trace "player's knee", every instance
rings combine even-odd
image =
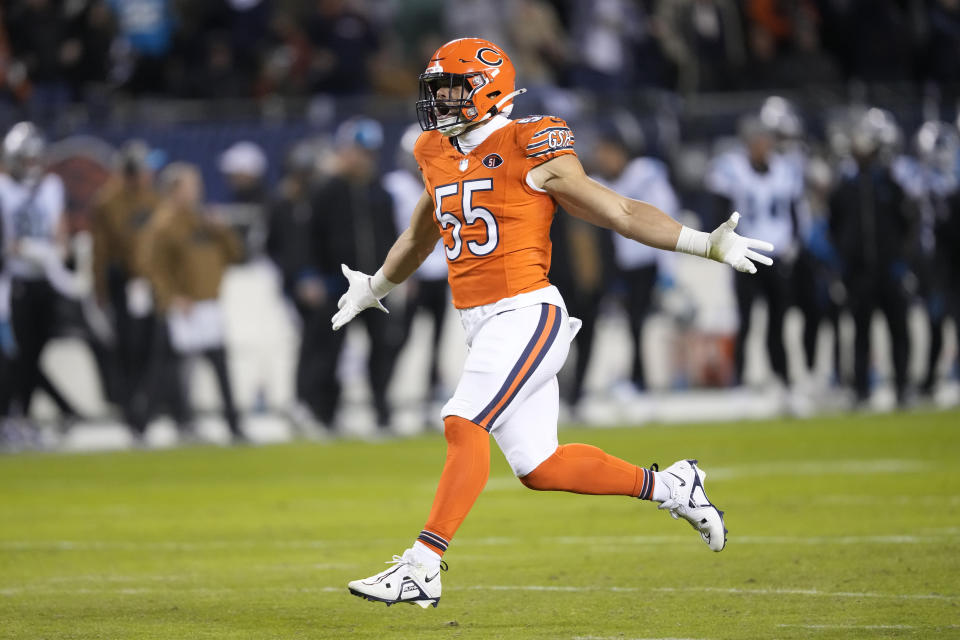
[[[545,479],[534,470],[534,471],[524,476],[519,478],[520,482],[529,489],[536,490],[548,490],[545,481]]]
[[[444,418],[444,435],[449,445],[464,444],[470,444],[476,442],[487,442],[489,439],[489,434],[482,427],[471,421],[458,416],[451,415]]]
[[[520,482],[529,489],[541,491],[549,491],[557,489],[557,475],[555,467],[556,465],[557,451],[529,473],[519,478]]]

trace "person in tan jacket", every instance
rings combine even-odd
[[[179,371],[186,360],[194,356],[204,356],[213,366],[221,392],[225,417],[234,440],[244,440],[233,398],[227,364],[219,290],[228,266],[242,258],[241,244],[235,233],[226,226],[211,219],[202,210],[203,187],[200,172],[195,166],[184,163],[173,163],[164,169],[159,180],[162,200],[148,227],[141,253],[141,268],[151,283],[158,312],[166,317],[175,368],[179,372],[174,407],[174,417],[181,429],[190,426],[191,414],[185,392],[185,372]]]
[[[120,150],[116,173],[97,193],[92,212],[93,262],[94,290],[98,304],[108,312],[115,338],[114,347],[106,376],[107,396],[122,406],[124,416],[135,439],[142,438],[149,415],[149,391],[146,387],[146,373],[156,340],[158,325],[151,301],[149,285],[140,272],[137,257],[144,232],[160,199],[154,187],[154,177],[150,162],[151,150],[143,141],[132,140]]]

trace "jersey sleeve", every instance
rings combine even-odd
[[[523,128],[519,131],[518,139],[520,150],[526,159],[530,169],[561,155],[577,155],[574,146],[574,135],[571,129],[564,119],[550,116],[534,116],[519,120],[518,124]]]

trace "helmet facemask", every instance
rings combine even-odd
[[[486,119],[488,115],[479,113],[473,99],[477,91],[488,82],[483,73],[455,74],[440,72],[420,74],[420,98],[416,104],[418,119],[423,131],[438,130],[445,136],[457,136],[470,126]],[[441,98],[437,96],[443,89],[447,90],[447,97]],[[460,98],[448,97],[460,93]]]

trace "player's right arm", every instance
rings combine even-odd
[[[372,276],[355,271],[342,264],[342,270],[349,283],[348,291],[341,297],[338,303],[339,310],[331,320],[333,330],[338,330],[366,308],[375,307],[386,313],[386,308],[380,303],[380,299],[387,295],[392,289],[412,275],[432,251],[440,237],[440,231],[433,219],[433,200],[425,190],[415,207],[409,226],[395,241],[380,269]]]

